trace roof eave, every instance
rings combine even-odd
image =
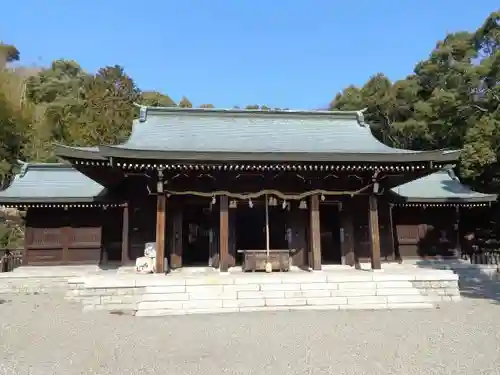
[[[394,198],[392,199],[405,203],[417,203],[421,204],[430,203],[452,203],[456,204],[479,203],[492,203],[498,200],[498,195],[494,194],[486,194],[481,196],[461,197],[462,198],[454,197],[437,197],[433,198],[425,197],[412,197],[402,195],[392,190],[389,190],[389,194]]]
[[[80,203],[103,203],[109,201],[102,197],[31,197],[0,197],[0,205],[7,204],[24,204],[41,203],[39,204],[48,203],[59,203],[63,204]]]
[[[288,161],[297,162],[353,162],[386,163],[435,162],[441,163],[457,161],[461,151],[429,151],[410,153],[400,153],[396,152],[392,153],[338,153],[334,152],[330,153],[304,153],[282,152],[254,152],[250,153],[209,151],[204,152],[194,151],[167,151],[155,150],[133,149],[123,147],[107,146],[99,146],[99,154],[103,157],[115,157],[129,159],[156,159],[186,161],[211,161],[224,162],[257,161],[280,162]]]
[[[106,157],[103,156],[98,152],[87,150],[83,150],[79,148],[75,148],[70,146],[55,144],[55,154],[60,157],[65,159],[68,158],[76,159],[95,160],[106,160]]]
[[[469,203],[492,203],[497,200],[497,196],[487,196],[483,197],[452,198],[440,197],[433,198],[413,197],[403,197],[405,202],[410,203],[455,203],[459,204],[462,203],[466,204]]]

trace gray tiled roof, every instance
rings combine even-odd
[[[497,195],[493,194],[485,194],[477,192],[462,183],[454,173],[452,169],[444,169],[429,175],[393,188],[390,190],[399,196],[409,202],[492,202],[497,199]]]
[[[282,113],[254,112],[247,113],[205,112],[180,113],[174,112],[156,112],[152,111],[143,122],[138,122],[135,126],[129,140],[119,147],[135,149],[212,152],[239,152],[308,153],[350,152],[361,153],[408,153],[412,151],[391,148],[378,141],[372,134],[369,127],[360,122],[358,116],[354,113],[341,114],[330,112],[323,114]]]
[[[16,175],[9,187],[0,192],[0,203],[63,202],[86,202],[97,201],[105,195],[106,189],[102,186],[79,172],[70,165],[57,163],[46,163],[34,164],[24,163],[20,173]]]
[[[458,151],[415,151],[391,148],[378,141],[372,134],[369,126],[364,123],[362,112],[308,111],[275,111],[158,108],[143,109],[141,119],[134,122],[132,134],[124,144],[113,146],[99,146],[99,151],[59,147],[58,154],[64,157],[83,157],[85,152],[91,158],[95,155],[111,157],[143,158],[173,160],[217,160],[320,161],[362,161],[371,162],[382,161],[387,162],[410,161],[455,161],[458,156]]]
[[[53,163],[41,164],[29,164],[25,163],[21,172],[16,176],[11,185],[0,193],[0,204],[17,203],[59,202],[63,203],[78,202],[89,202],[98,200],[106,195],[106,189],[67,164],[57,164]],[[410,202],[491,202],[496,200],[497,196],[493,194],[484,194],[476,192],[461,183],[451,170],[446,169],[391,189],[391,192]]]

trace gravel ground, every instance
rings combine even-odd
[[[315,312],[311,311],[214,315],[200,315],[147,318],[114,315],[103,312],[81,313],[81,304],[64,301],[61,295],[32,295],[28,296],[0,296],[0,357],[0,374],[16,375],[83,374],[176,374],[246,374],[287,374],[500,374],[500,305],[489,299],[469,299],[434,310],[406,311],[345,311]]]

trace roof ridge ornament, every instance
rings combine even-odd
[[[29,164],[29,163],[23,161],[18,159],[17,162],[20,166],[19,178],[21,178],[25,176],[28,170]]]
[[[366,123],[364,117],[364,111],[365,113],[368,109],[369,108],[366,108],[356,111],[357,120],[360,126],[367,128],[369,128],[369,124]]]
[[[147,119],[147,113],[148,107],[143,105],[140,105],[139,108],[140,108],[139,119],[140,122],[145,122]]]
[[[451,179],[459,181],[459,179],[452,168],[447,168],[445,169]]]

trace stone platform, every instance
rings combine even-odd
[[[95,274],[103,273],[103,270],[96,266],[78,265],[80,266],[22,266],[11,272],[0,273],[0,295],[5,294],[22,294],[45,293],[59,292],[64,293],[68,287],[68,279],[76,277],[82,277]]]
[[[408,265],[387,265],[382,271],[356,270],[348,267],[338,266],[316,272],[294,271],[283,273],[242,273],[237,271],[225,273],[213,272],[200,272],[192,274],[182,272],[165,275],[139,275],[126,272],[90,275],[68,279],[67,299],[83,302],[83,311],[102,310],[111,310],[133,313],[137,316],[154,316],[205,313],[221,313],[276,310],[347,309],[397,309],[434,308],[438,303],[459,301],[458,276],[451,270],[425,269]]]

